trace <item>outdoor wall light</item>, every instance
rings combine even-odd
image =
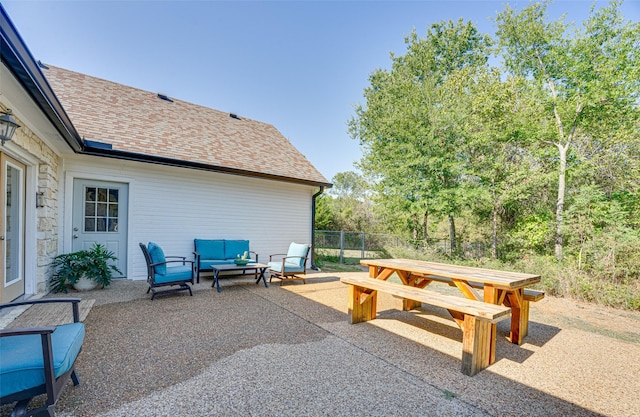
[[[44,192],[40,191],[41,192],[36,192],[36,208],[40,208],[45,206],[45,203]]]
[[[0,112],[4,115],[0,116],[0,138],[1,144],[3,147],[6,141],[10,141],[14,134],[16,129],[21,126],[11,117],[12,112],[10,108],[5,112]]]

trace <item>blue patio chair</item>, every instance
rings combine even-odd
[[[299,244],[294,242],[290,244],[289,251],[285,254],[273,254],[269,256],[270,282],[274,277],[281,280],[280,285],[283,285],[285,280],[301,280],[306,284],[305,278],[299,275],[306,275],[306,264],[311,245],[307,244]],[[273,260],[276,257],[282,257],[282,259],[278,261]]]
[[[192,297],[192,292],[190,284],[194,285],[194,280],[197,274],[195,261],[187,261],[185,256],[166,256],[160,246],[150,241],[146,247],[143,243],[139,243],[146,261],[148,274],[147,281],[149,285],[147,293],[152,292],[151,301],[158,294],[180,291],[188,291]],[[176,287],[160,290],[156,289],[163,287]]]
[[[74,385],[79,385],[80,381],[75,370],[75,362],[81,350],[85,336],[85,328],[83,323],[79,321],[79,298],[52,299],[54,298],[17,302],[0,305],[0,310],[7,308],[32,304],[65,303],[71,304],[73,313],[73,322],[54,326],[44,326],[25,328],[12,328],[0,330],[0,405],[16,403],[10,416],[55,416],[54,407],[62,391],[70,379]],[[28,409],[29,404],[33,398],[45,394],[44,404],[37,404],[36,408]]]

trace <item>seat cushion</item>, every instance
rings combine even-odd
[[[280,262],[269,262],[268,264],[270,270],[280,273],[301,273],[305,271],[304,267],[300,266],[296,263],[285,262],[284,271],[282,271],[282,266],[283,264],[281,260]]]
[[[309,244],[303,244],[291,243],[289,249],[287,253],[287,257],[301,257],[297,258],[288,259],[286,263],[295,263],[298,267],[303,267],[304,264],[309,251]]]
[[[221,239],[217,240],[194,239],[195,251],[199,253],[201,259],[225,259],[225,241]]]
[[[45,383],[44,368],[41,339],[41,335],[24,335],[20,336],[0,337],[0,382],[0,397],[37,387]],[[54,374],[56,378],[62,375],[71,369],[81,349],[85,335],[84,323],[72,323],[58,326],[51,336],[52,344]]]
[[[162,264],[154,266],[155,274],[166,274],[167,267],[165,263],[166,259],[164,252],[161,247],[153,242],[148,242],[148,249],[151,259],[152,263],[162,263]]]
[[[244,252],[249,252],[249,240],[225,240],[225,250],[224,259],[235,259],[238,255],[243,256]]]
[[[170,282],[179,281],[190,281],[193,277],[192,265],[181,265],[179,266],[171,266],[166,268],[166,274],[155,274],[154,283],[159,284]]]

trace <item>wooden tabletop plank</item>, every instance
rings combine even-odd
[[[451,278],[477,282],[502,288],[515,289],[539,283],[542,278],[538,275],[479,268],[407,259],[365,259],[360,261],[361,265],[393,269],[397,269],[423,275],[434,275]]]

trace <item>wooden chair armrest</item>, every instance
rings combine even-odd
[[[309,257],[297,256],[286,256],[282,258],[282,271],[285,271],[285,264],[287,259],[303,259],[305,260],[302,266],[306,272],[306,265],[308,258]]]
[[[281,253],[277,254],[273,254],[269,255],[269,261],[272,261],[272,257],[277,256],[285,256],[288,254],[284,253]]]

